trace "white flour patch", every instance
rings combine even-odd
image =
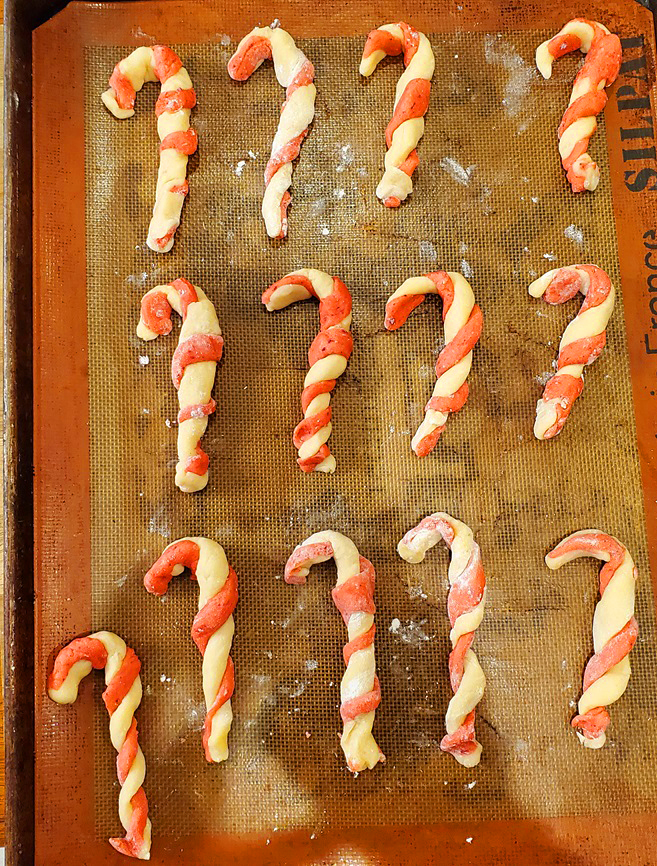
[[[461,272],[466,279],[472,278],[473,274],[472,268],[468,262],[464,259],[462,259],[460,265]]]
[[[529,743],[522,739],[517,739],[515,745],[515,750],[518,761],[519,760],[525,763],[528,759],[529,747]]]
[[[149,520],[148,532],[158,534],[167,539],[171,537],[170,519],[169,518],[165,511],[165,506],[162,504],[158,506]]]
[[[564,232],[564,236],[575,243],[581,245],[583,242],[583,230],[579,227],[574,224],[571,224],[565,228]]]
[[[295,680],[294,683],[289,686],[281,686],[279,690],[281,693],[292,699],[300,696],[305,690],[307,683],[303,681]]]
[[[243,172],[246,165],[246,160],[240,160],[234,168],[234,172],[237,177],[241,177]]]
[[[134,37],[143,40],[147,40],[151,42],[155,42],[156,41],[155,37],[147,33],[139,26],[136,26],[132,32]]]
[[[484,42],[485,59],[489,64],[501,66],[508,72],[508,79],[505,87],[502,101],[506,114],[511,117],[519,116],[524,107],[524,100],[536,75],[533,65],[528,64],[517,52],[511,44],[503,40],[501,36],[487,35]]]
[[[465,186],[470,185],[471,175],[476,168],[476,165],[470,165],[466,167],[462,166],[458,161],[450,157],[443,157],[440,162],[440,167],[455,181]]]
[[[399,619],[395,618],[392,622],[389,630],[398,637],[405,643],[417,647],[430,640],[434,636],[426,634],[423,627],[427,624],[427,620],[423,619],[418,622],[409,620],[404,626]]]
[[[139,355],[139,363],[141,366],[145,366],[149,364],[150,360],[149,356],[145,355],[141,355],[140,357]]]
[[[419,241],[420,256],[428,259],[432,261],[437,261],[437,252],[435,247],[430,241]]]
[[[420,366],[418,372],[418,376],[420,379],[427,380],[431,379],[434,375],[434,368],[429,365],[424,364]]]
[[[314,217],[321,215],[326,209],[327,202],[325,198],[319,198],[314,201],[310,204],[309,211],[310,215]]]
[[[130,286],[134,286],[139,288],[144,287],[149,280],[149,275],[147,272],[143,272],[140,274],[129,275],[125,280],[125,283]]]
[[[335,172],[343,172],[354,163],[354,153],[351,144],[337,145],[338,157],[338,162],[335,168]]]
[[[330,525],[338,531],[348,532],[349,528],[349,514],[346,500],[342,494],[337,494],[327,509],[311,509],[307,506],[303,506],[305,510],[303,518],[297,517],[298,521],[302,519],[308,527],[315,531],[325,528],[326,525]],[[297,510],[300,510],[302,506],[297,506]]]

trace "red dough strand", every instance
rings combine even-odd
[[[439,512],[426,517],[415,527],[408,531],[398,545],[398,554],[408,562],[417,563],[423,561],[426,551],[443,539],[452,553],[449,574],[450,587],[447,602],[447,610],[452,629],[450,635],[452,649],[449,658],[450,682],[454,697],[450,703],[446,716],[447,733],[441,742],[441,749],[450,753],[463,765],[470,767],[479,763],[482,748],[475,735],[475,709],[484,692],[485,678],[472,647],[475,630],[483,619],[486,581],[479,547],[467,526],[444,512]]]
[[[425,457],[433,450],[445,428],[449,414],[460,410],[468,399],[469,389],[466,379],[471,367],[473,350],[481,335],[483,327],[483,316],[480,308],[475,302],[470,284],[458,273],[438,271],[406,280],[387,301],[385,312],[385,326],[387,330],[397,330],[405,323],[410,313],[423,302],[427,294],[439,294],[443,303],[442,317],[444,323],[445,345],[440,353],[435,366],[436,380],[432,397],[425,406],[425,418],[413,438],[411,446],[418,457]]]
[[[120,786],[129,794],[128,799],[122,795],[119,801],[119,815],[125,831],[124,838],[110,838],[110,844],[123,855],[145,860],[150,858],[151,832],[147,800],[143,787],[145,772],[144,758],[138,743],[137,722],[133,715],[141,700],[140,661],[132,649],[126,646],[122,639],[110,632],[99,632],[87,637],[74,639],[58,653],[48,680],[49,696],[58,703],[72,703],[77,698],[79,682],[93,669],[99,670],[105,668],[113,672],[109,678],[106,670],[106,687],[102,698],[111,719],[118,713],[119,725],[110,726],[113,744],[117,752],[117,775]]]
[[[161,83],[161,91],[155,107],[160,141],[160,161],[153,212],[147,239],[148,247],[157,252],[168,252],[172,246],[175,233],[180,223],[182,209],[189,187],[186,177],[188,159],[198,148],[197,132],[189,127],[190,114],[196,103],[196,95],[187,71],[176,53],[164,45],[140,46],[116,65],[110,78],[108,90],[102,94],[103,103],[116,118],[123,119],[133,116],[136,94],[146,82],[156,80]]]
[[[293,442],[299,453],[297,463],[304,472],[320,471],[334,472],[336,462],[326,443],[332,430],[330,396],[339,375],[343,373],[353,348],[353,340],[350,332],[352,301],[348,289],[340,279],[319,271],[306,269],[288,275],[270,286],[262,295],[262,301],[270,311],[280,309],[295,301],[313,297],[319,299],[320,330],[310,346],[308,353],[309,370],[306,376],[301,401],[304,418],[296,427],[293,434]]]
[[[308,132],[314,116],[315,88],[314,83],[314,67],[287,32],[279,28],[265,27],[255,29],[242,39],[228,64],[228,73],[235,81],[245,81],[264,61],[272,58],[279,83],[286,88],[286,97],[282,107],[277,131],[265,172],[265,193],[262,206],[262,213],[268,235],[273,238],[285,238],[288,228],[287,210],[290,200],[289,188],[292,178],[292,163],[299,155],[301,146]]]
[[[561,304],[573,298],[580,292],[584,295],[584,301],[575,319],[569,323],[561,340],[557,362],[557,372],[546,384],[542,398],[538,403],[534,432],[537,439],[549,439],[561,432],[576,400],[583,391],[583,369],[594,362],[600,355],[606,343],[606,327],[613,310],[615,294],[610,278],[603,270],[594,265],[574,265],[550,271],[530,285],[529,292],[534,297],[542,297],[552,305]]]
[[[578,18],[568,22],[557,36],[538,47],[536,54],[536,63],[542,75],[548,79],[551,75],[553,61],[573,51],[580,50],[586,55],[585,61],[575,79],[570,103],[564,114],[558,130],[560,156],[573,192],[594,191],[599,183],[599,168],[587,153],[589,142],[596,128],[596,117],[603,111],[607,101],[605,89],[614,82],[619,72],[622,54],[620,39],[600,23]]]
[[[407,23],[401,22],[373,30],[367,37],[360,66],[360,74],[369,77],[384,56],[397,56],[403,53],[403,59],[406,70],[398,86],[392,117],[386,129],[385,137],[388,150],[385,161],[385,173],[375,192],[387,207],[398,207],[412,190],[411,177],[418,165],[419,159],[416,147],[424,131],[424,117],[428,108],[435,62],[431,47],[426,37]]]
[[[236,573],[226,562],[223,549],[215,542],[202,538],[186,538],[175,542],[168,546],[144,577],[144,585],[147,591],[157,596],[164,595],[172,578],[184,568],[188,569],[192,578],[198,580],[201,595],[198,612],[194,619],[191,631],[192,638],[203,658],[208,652],[212,655],[210,661],[221,665],[224,651],[221,646],[221,631],[228,623],[229,631],[225,640],[232,640],[232,616],[238,601],[238,586]],[[219,762],[227,758],[227,748],[224,744],[230,725],[231,714],[229,720],[223,720],[214,728],[215,717],[233,696],[235,681],[233,659],[226,654],[225,665],[213,698],[208,704],[203,730],[203,746],[207,762]],[[215,682],[213,669],[206,675],[206,665],[204,661],[204,689],[207,693],[208,683]]]
[[[593,630],[594,653],[587,663],[583,678],[583,693],[578,706],[578,713],[571,722],[584,746],[594,749],[602,747],[606,740],[606,730],[611,719],[605,707],[618,700],[625,691],[630,675],[629,654],[638,638],[638,625],[634,615],[636,569],[627,549],[616,539],[598,530],[581,530],[567,537],[546,556],[546,564],[553,570],[576,558],[590,556],[605,562],[599,574],[600,599],[596,607]]]
[[[341,743],[350,770],[358,772],[374,766],[385,759],[372,735],[374,713],[381,700],[380,684],[375,670],[374,641],[376,631],[374,623],[375,606],[374,599],[375,573],[371,562],[362,557],[349,539],[337,532],[327,531],[314,534],[294,550],[285,565],[285,582],[292,584],[304,584],[311,565],[334,558],[338,569],[338,581],[332,592],[332,598],[347,627],[349,638],[343,650],[343,654],[346,670],[341,683],[341,716],[344,727]]]
[[[153,288],[142,299],[140,323],[137,330],[138,336],[146,340],[171,333],[172,327],[171,310],[176,309],[183,321],[178,344],[172,359],[172,381],[179,394],[178,431],[178,464],[176,468],[176,484],[186,492],[194,492],[206,486],[208,478],[209,458],[201,447],[201,438],[207,426],[207,419],[216,409],[216,403],[211,396],[215,367],[210,378],[207,366],[199,367],[195,365],[217,364],[222,358],[224,341],[218,324],[214,308],[203,292],[181,277],[168,285]],[[203,402],[189,402],[190,398],[204,397]],[[187,376],[191,377],[187,386],[182,387]]]

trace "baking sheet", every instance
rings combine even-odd
[[[283,94],[267,65],[242,86],[230,81],[224,68],[234,45],[219,31],[212,42],[173,44],[189,71],[200,102],[192,117],[201,146],[190,162],[190,192],[172,254],[157,256],[144,244],[157,166],[153,86],[139,93],[136,117],[119,124],[98,100],[114,63],[131,50],[124,45],[88,46],[84,53],[85,171],[91,540],[91,627],[121,632],[142,658],[145,695],[139,714],[156,853],[166,836],[256,834],[264,846],[291,829],[314,838],[359,826],[553,818],[655,811],[657,792],[650,764],[656,753],[654,601],[650,584],[622,297],[617,302],[604,354],[587,373],[585,388],[562,435],[544,444],[532,438],[534,406],[552,366],[561,333],[580,301],[556,309],[529,297],[525,288],[536,275],[561,265],[594,260],[620,284],[604,123],[591,144],[603,177],[596,195],[573,197],[562,176],[554,135],[578,61],[561,60],[551,81],[544,82],[533,67],[533,49],[550,31],[534,31],[430,33],[437,68],[412,198],[396,212],[384,209],[374,196],[385,153],[383,136],[401,63],[387,60],[367,83],[356,76],[364,36],[298,40],[316,68],[317,114],[295,170],[288,240],[270,243],[260,217],[262,175]],[[338,742],[343,625],[331,603],[332,566],[315,567],[305,588],[287,587],[281,577],[287,555],[306,535],[328,527],[348,534],[377,568],[377,657],[383,697],[374,730],[388,762],[354,779],[344,765]],[[613,708],[608,746],[600,753],[583,750],[569,727],[591,645],[591,620],[597,592],[596,565],[589,560],[549,574],[541,558],[561,536],[594,525],[624,540],[638,564],[637,615],[641,630],[628,691]],[[420,566],[403,563],[394,551],[399,537],[425,514],[444,509],[470,524],[481,546],[489,585],[486,617],[476,636],[476,651],[489,681],[476,724],[484,750],[481,766],[467,771],[438,749],[448,699],[447,551],[436,548]],[[174,486],[176,396],[168,373],[176,335],[143,345],[134,335],[142,293],[182,275],[203,288],[215,303],[226,343],[214,393],[219,405],[203,441],[212,461],[210,483],[199,496],[184,496]],[[177,579],[161,601],[147,595],[140,579],[167,543],[184,535],[207,535],[223,544],[241,582],[234,650],[237,680],[229,763],[207,766],[199,743],[203,713],[199,657],[188,633],[198,599],[195,584]],[[331,447],[338,464],[335,476],[301,474],[291,442],[309,345],[319,324],[312,302],[269,315],[259,301],[261,290],[290,269],[318,267],[343,278],[354,298],[354,354],[336,389]],[[436,301],[429,299],[397,334],[383,330],[384,301],[406,277],[441,268],[461,271],[471,282],[486,325],[474,357],[468,404],[451,418],[435,452],[420,462],[409,443],[432,387],[443,333]],[[95,834],[101,841],[116,829],[116,782],[102,703],[95,701],[93,739]],[[41,748],[36,772],[45,791],[60,732],[76,724],[75,714],[45,704],[55,734]],[[42,804],[44,828],[55,832],[59,817]]]

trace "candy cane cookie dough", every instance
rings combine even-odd
[[[314,297],[319,300],[320,330],[308,350],[309,371],[306,375],[301,399],[304,418],[295,428],[293,442],[298,451],[298,466],[305,472],[315,471],[333,473],[337,464],[326,443],[332,432],[332,409],[330,405],[331,393],[339,377],[345,370],[353,348],[353,341],[350,331],[352,316],[352,300],[349,290],[339,278],[315,269],[301,269],[286,276],[269,287],[261,297],[268,311],[279,310],[297,301]]]
[[[412,439],[411,446],[418,457],[425,457],[432,451],[445,427],[449,414],[460,410],[467,400],[469,388],[466,380],[472,365],[472,351],[479,339],[484,324],[480,307],[475,302],[471,286],[460,273],[439,271],[408,279],[391,295],[386,304],[385,323],[386,330],[395,331],[404,324],[412,310],[423,302],[427,294],[437,294],[442,298],[445,345],[438,358],[435,369],[437,379],[432,396],[425,408],[425,418]]]
[[[146,771],[144,757],[138,742],[137,723],[133,715],[141,702],[142,690],[140,675],[141,663],[132,649],[116,634],[101,630],[86,637],[74,639],[58,653],[48,680],[48,695],[58,704],[73,704],[77,698],[80,681],[94,669],[104,669],[106,687],[102,697],[110,717],[110,739],[117,753],[117,773],[120,786],[119,801],[119,817],[125,831],[125,838],[110,838],[110,843],[119,853],[143,860],[150,860],[151,834],[151,823],[148,817],[148,805],[143,786]]]
[[[290,584],[303,585],[312,565],[334,559],[337,569],[337,583],[332,592],[333,601],[340,612],[348,629],[348,642],[342,651],[346,667],[341,684],[341,716],[344,725],[341,744],[349,768],[353,773],[372,768],[385,759],[372,734],[375,712],[381,700],[380,686],[376,672],[374,646],[375,627],[374,622],[375,607],[374,600],[375,571],[371,563],[361,556],[352,540],[337,532],[329,530],[313,534],[293,551],[285,566],[285,581]]]
[[[631,673],[629,654],[638,637],[638,625],[634,615],[637,569],[626,547],[617,539],[598,530],[590,529],[574,532],[558,544],[545,558],[546,565],[553,570],[577,558],[589,556],[605,562],[600,572],[600,598],[596,606],[593,621],[594,654],[587,663],[583,679],[583,692],[578,704],[578,713],[571,722],[581,743],[587,748],[598,749],[605,745],[607,728],[610,720],[606,707],[617,701],[626,690]]]
[[[272,238],[284,238],[287,234],[288,226],[287,209],[291,198],[289,191],[292,182],[293,162],[299,155],[301,146],[314,119],[316,90],[314,83],[314,66],[296,45],[293,38],[283,28],[257,27],[242,39],[228,65],[228,72],[232,79],[244,82],[267,59],[272,59],[277,79],[280,85],[286,88],[286,98],[282,107],[277,131],[272,144],[270,157],[265,170],[265,192],[262,204],[262,213],[268,236]]]
[[[556,374],[547,382],[542,397],[537,404],[534,434],[538,440],[553,438],[562,430],[576,400],[582,392],[584,367],[593,363],[600,355],[606,343],[606,328],[614,308],[615,290],[607,273],[593,264],[569,266],[552,270],[536,280],[529,286],[530,296],[537,298],[543,297],[551,305],[563,303],[575,297],[579,291],[585,296],[579,312],[566,328],[560,342]]]
[[[481,559],[481,553],[470,528],[460,521],[443,512],[438,512],[426,517],[415,527],[407,532],[397,546],[400,557],[411,563],[422,563],[427,551],[443,539],[450,549],[451,557],[448,574],[450,586],[447,603],[448,613],[451,625],[450,638],[452,649],[449,658],[450,681],[454,694],[449,704],[446,716],[447,733],[440,745],[442,750],[451,753],[461,765],[474,768],[479,762],[483,748],[474,735],[475,708],[483,697],[486,681],[477,657],[471,648],[475,632],[483,620],[486,592],[486,580]]]
[[[428,108],[431,84],[435,66],[434,54],[426,36],[405,23],[401,22],[397,24],[388,24],[371,31],[367,38],[359,70],[362,76],[369,77],[383,58],[387,55],[395,56],[403,53],[405,70],[397,84],[393,115],[385,133],[387,149],[384,174],[376,190],[377,197],[388,207],[397,207],[410,195],[413,186],[411,178],[419,162],[416,148],[424,133],[424,116]]]
[[[178,420],[178,462],[176,468],[175,483],[185,493],[201,491],[208,483],[209,456],[201,449],[200,441],[206,430],[209,416],[216,410],[216,404],[211,395],[215,379],[216,367],[222,356],[224,343],[214,307],[201,289],[181,278],[167,285],[156,286],[142,298],[140,320],[136,333],[142,339],[148,341],[172,331],[171,309],[175,310],[182,318],[183,322],[177,347],[172,360],[172,379],[178,394],[179,407]]]
[[[177,54],[165,45],[141,46],[116,65],[109,82],[109,88],[100,96],[108,110],[118,119],[133,117],[136,93],[148,82],[161,81],[161,92],[156,104],[157,127],[160,140],[160,159],[153,213],[148,232],[147,245],[156,252],[167,252],[172,248],[174,235],[180,223],[182,207],[189,188],[186,175],[188,159],[198,148],[197,132],[189,127],[191,110],[196,104],[196,96],[188,73]]]
[[[172,578],[182,573],[186,567],[199,585],[198,613],[193,620],[191,635],[203,658],[203,689],[207,711],[203,729],[203,748],[208,762],[219,763],[228,759],[228,737],[233,717],[230,699],[234,691],[234,666],[230,653],[234,631],[233,613],[238,599],[237,577],[234,570],[229,566],[223,547],[211,540],[199,537],[178,539],[167,547],[145,576],[144,585],[149,592],[159,597],[165,594]]]
[[[577,49],[586,55],[585,62],[575,79],[569,104],[558,129],[560,158],[573,192],[594,191],[599,184],[599,168],[587,152],[590,140],[597,127],[597,115],[603,111],[608,98],[604,90],[613,83],[618,75],[622,56],[620,39],[600,23],[578,18],[568,22],[557,35],[541,44],[536,51],[536,66],[545,79],[551,78],[553,61]]]

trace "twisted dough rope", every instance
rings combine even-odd
[[[217,407],[211,396],[217,365],[222,356],[223,342],[214,306],[200,288],[194,286],[187,280],[181,278],[168,285],[156,286],[142,298],[140,321],[137,328],[137,336],[147,341],[172,332],[171,312],[172,308],[182,317],[183,323],[172,363],[172,379],[177,390],[180,410],[178,416],[178,462],[176,468],[175,483],[184,492],[198,492],[208,484],[209,456],[201,449],[200,440],[206,430],[209,416]]]
[[[594,654],[587,663],[583,679],[583,693],[578,704],[578,714],[571,721],[581,743],[591,749],[601,748],[606,740],[605,731],[611,719],[605,708],[619,699],[626,690],[631,673],[629,654],[637,639],[638,625],[634,615],[635,588],[637,571],[629,552],[617,539],[598,530],[590,529],[575,532],[563,540],[546,556],[545,561],[549,569],[556,569],[576,558],[591,556],[606,563],[600,571],[600,599],[596,606],[593,621]]]
[[[482,746],[476,739],[474,730],[475,710],[483,695],[486,683],[485,677],[477,658],[471,647],[475,631],[483,620],[486,592],[486,580],[481,560],[480,548],[474,540],[472,531],[465,524],[446,513],[435,513],[426,517],[415,527],[407,532],[397,546],[400,557],[411,563],[422,562],[427,551],[443,539],[452,552],[448,574],[450,586],[447,603],[448,613],[451,625],[450,638],[453,647],[449,657],[450,682],[454,694],[449,704],[446,715],[447,734],[440,743],[441,749],[452,754],[459,763],[467,767],[475,767],[480,761]]]
[[[459,273],[439,271],[408,279],[391,295],[386,304],[385,326],[388,331],[396,330],[405,323],[411,311],[425,300],[425,295],[431,293],[438,294],[443,302],[443,319],[446,345],[440,353],[435,368],[437,380],[430,400],[425,406],[425,417],[412,439],[411,446],[418,457],[425,457],[432,451],[445,427],[449,414],[462,408],[468,397],[469,389],[466,380],[472,365],[472,350],[478,341],[483,327],[483,318],[480,308],[475,302],[470,284]]]
[[[119,816],[126,833],[125,838],[112,838],[108,841],[119,853],[144,860],[150,859],[151,836],[151,823],[148,817],[148,803],[142,786],[145,778],[145,760],[138,742],[137,723],[133,714],[141,702],[142,688],[139,673],[142,665],[133,650],[116,634],[102,630],[87,637],[74,639],[58,653],[48,680],[48,692],[51,699],[60,704],[73,704],[77,698],[80,681],[94,669],[104,668],[106,688],[102,696],[110,717],[110,739],[117,753],[117,774],[121,788],[119,796]]]
[[[552,73],[552,65],[554,60],[579,48],[586,56],[585,62],[575,79],[569,105],[561,121],[558,131],[560,156],[573,192],[592,191],[597,188],[599,180],[599,168],[587,152],[589,141],[597,127],[596,117],[605,107],[607,100],[605,89],[613,83],[619,72],[622,54],[620,39],[601,24],[584,19],[573,19],[565,25],[557,35],[541,44],[536,50],[536,65],[544,78],[549,79]]]
[[[383,58],[387,55],[396,56],[403,52],[405,70],[397,84],[393,116],[386,130],[386,143],[385,172],[376,190],[376,195],[388,207],[397,207],[413,191],[411,177],[419,162],[416,147],[424,132],[424,119],[428,106],[435,61],[431,46],[426,36],[405,23],[384,25],[370,32],[367,38],[359,70],[362,76],[369,77]]]
[[[314,118],[316,89],[314,85],[314,67],[287,32],[281,28],[255,27],[239,44],[228,65],[228,72],[232,79],[244,82],[267,59],[272,59],[277,79],[280,85],[286,88],[286,98],[282,107],[277,131],[272,144],[270,157],[265,170],[265,192],[262,205],[262,213],[268,236],[272,238],[284,238],[287,234],[288,222],[286,213],[290,198],[288,190],[292,182],[293,160],[298,157],[302,143]]]
[[[207,711],[203,729],[203,745],[207,761],[218,763],[228,759],[227,739],[233,717],[230,699],[234,691],[234,667],[230,652],[234,631],[233,613],[238,599],[237,576],[228,564],[224,550],[219,544],[206,538],[185,538],[174,542],[166,548],[145,576],[144,585],[149,592],[159,597],[165,594],[172,577],[181,574],[186,567],[198,582],[200,593],[197,614],[194,619],[191,632],[193,640],[203,657],[203,688]]]
[[[538,401],[534,429],[535,437],[540,440],[553,438],[561,431],[577,398],[581,394],[583,386],[583,368],[598,358],[606,343],[606,327],[614,307],[615,291],[608,275],[600,268],[594,265],[574,265],[549,271],[529,286],[529,294],[537,298],[543,296],[548,303],[555,305],[573,299],[579,290],[585,297],[579,312],[566,328],[560,342],[556,373],[546,384],[542,398]]]
[[[109,89],[100,96],[104,104],[117,119],[133,117],[136,93],[148,81],[161,81],[161,92],[155,108],[160,146],[160,160],[153,213],[148,232],[147,245],[156,252],[167,252],[172,248],[174,235],[180,223],[182,207],[189,188],[186,176],[188,157],[198,149],[197,132],[189,126],[191,110],[196,104],[196,96],[188,73],[177,54],[165,45],[141,46],[116,65],[109,82]]]
[[[376,674],[374,644],[375,627],[374,622],[375,605],[373,598],[376,573],[371,563],[361,556],[351,540],[336,531],[322,531],[312,535],[294,549],[285,566],[285,581],[290,584],[300,585],[305,583],[311,566],[334,558],[337,568],[337,583],[332,592],[333,600],[347,626],[349,639],[342,652],[346,668],[341,684],[341,717],[344,725],[341,744],[349,769],[354,772],[370,769],[385,758],[371,733],[376,711],[381,699],[380,685]]]
[[[301,399],[304,418],[294,430],[293,441],[298,451],[298,464],[304,472],[318,471],[333,473],[337,464],[326,443],[332,432],[330,398],[338,377],[344,372],[353,348],[353,340],[350,332],[352,301],[349,291],[340,279],[314,269],[301,269],[286,276],[269,287],[261,297],[268,311],[279,310],[294,302],[314,297],[319,298],[320,330],[308,350],[309,370],[305,378]]]

